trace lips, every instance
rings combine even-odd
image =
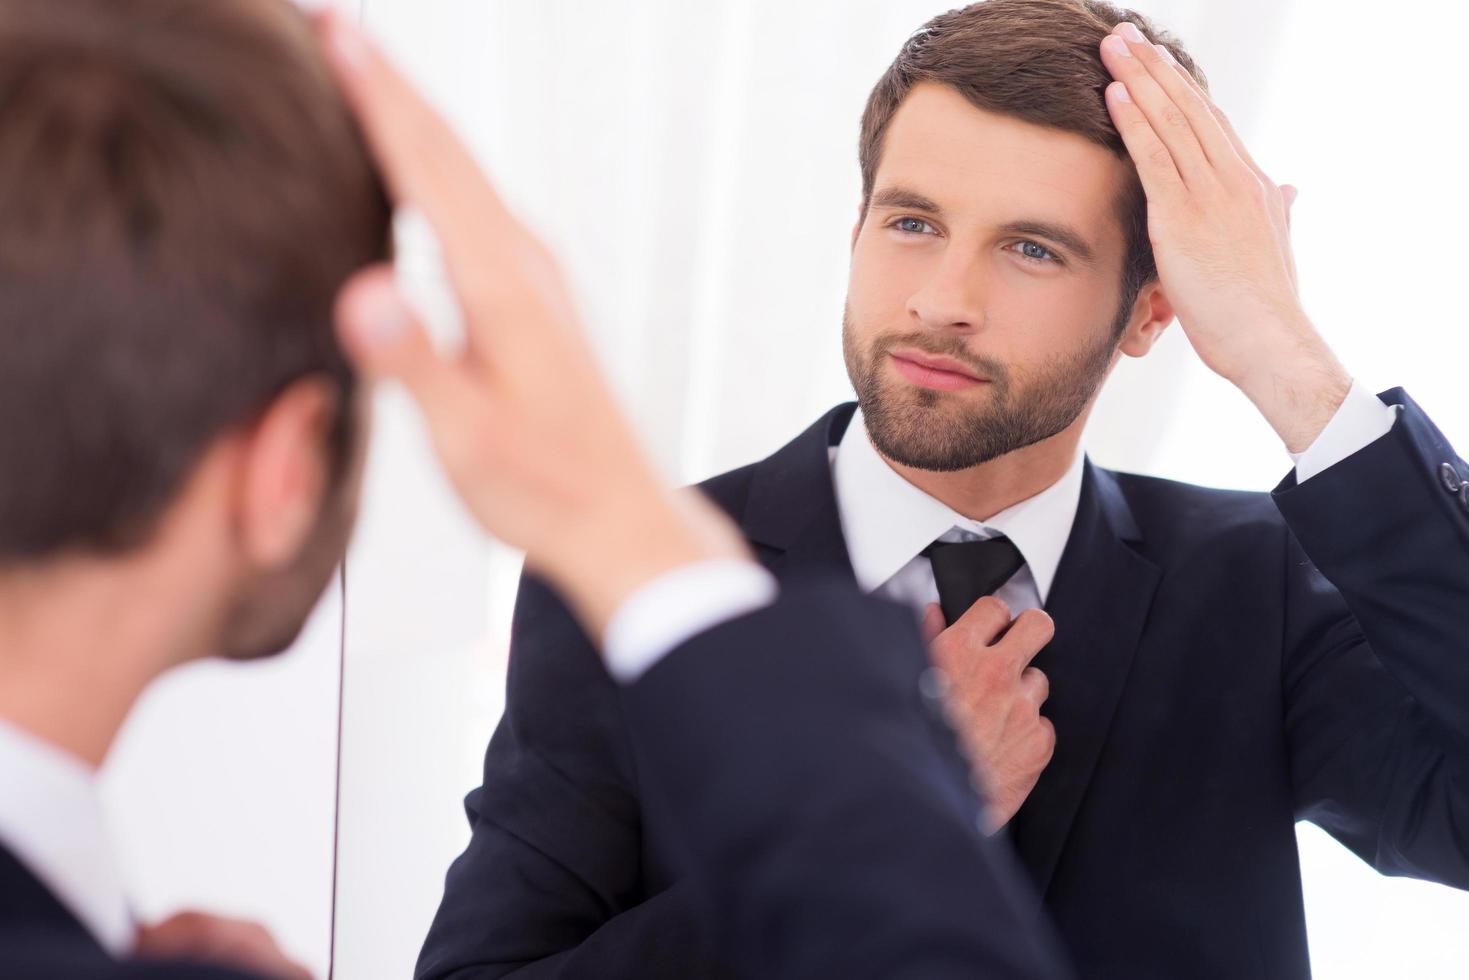
[[[889,354],[895,369],[909,381],[920,386],[936,390],[953,391],[962,390],[988,383],[974,375],[970,369],[951,359],[922,353],[917,351],[904,349]]]

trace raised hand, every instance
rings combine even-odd
[[[1106,91],[1107,106],[1133,160],[1148,200],[1148,224],[1161,284],[1195,350],[1207,366],[1240,388],[1256,405],[1292,452],[1304,451],[1327,424],[1349,391],[1352,381],[1307,316],[1299,300],[1288,220],[1295,189],[1277,186],[1254,161],[1222,112],[1163,46],[1150,43],[1134,24],[1123,22],[1101,44],[1102,59],[1116,80]]]
[[[415,205],[435,230],[466,324],[466,349],[451,356],[437,352],[399,294],[388,267],[366,270],[347,285],[339,301],[338,318],[344,345],[366,374],[401,380],[421,409],[444,467],[469,509],[488,531],[527,552],[527,561],[559,586],[592,634],[600,637],[614,610],[636,589],[666,571],[707,558],[746,558],[746,549],[734,526],[701,497],[675,497],[655,472],[599,371],[558,268],[549,253],[510,212],[453,131],[365,37],[344,18],[327,11],[316,18],[329,57],[397,203]]]

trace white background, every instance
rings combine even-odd
[[[838,346],[848,237],[858,201],[857,122],[867,91],[909,31],[949,4],[911,0],[826,0],[594,3],[589,0],[359,0],[365,21],[467,136],[512,201],[557,249],[576,282],[588,324],[630,410],[672,478],[688,482],[767,454],[848,393]],[[1464,393],[1463,230],[1469,222],[1460,49],[1469,17],[1457,2],[1402,2],[1387,20],[1380,6],[1324,0],[1153,0],[1147,10],[1186,41],[1260,163],[1303,190],[1294,214],[1297,254],[1307,307],[1350,368],[1374,390],[1404,384],[1462,447],[1469,442],[1469,400]],[[346,694],[336,976],[353,979],[407,977],[440,893],[443,872],[468,835],[459,802],[479,780],[483,747],[499,714],[517,558],[480,538],[431,464],[419,424],[399,394],[383,394],[362,526],[349,561],[345,604]],[[247,669],[209,665],[173,676],[139,709],[107,769],[107,800],[140,909],[153,916],[190,902],[258,916],[324,976],[331,916],[337,657],[343,638],[342,594],[334,588],[297,651],[277,664]],[[1108,386],[1087,439],[1101,464],[1221,486],[1269,489],[1289,465],[1273,435],[1238,394],[1200,367],[1176,327],[1144,362],[1126,362]],[[1469,956],[1469,897],[1430,884],[1381,878],[1312,827],[1301,829],[1313,961],[1318,978],[1463,977]],[[442,305],[430,243],[410,226],[404,234],[404,276],[433,309]]]

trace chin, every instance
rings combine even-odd
[[[251,629],[228,639],[220,648],[220,658],[233,662],[245,662],[273,658],[287,651],[297,643],[309,618],[309,611],[284,622],[272,622],[253,624]]]

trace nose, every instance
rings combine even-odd
[[[962,255],[951,249],[922,286],[910,296],[907,306],[909,314],[920,327],[936,331],[967,332],[981,328],[984,318],[985,275],[981,263],[972,256]]]

